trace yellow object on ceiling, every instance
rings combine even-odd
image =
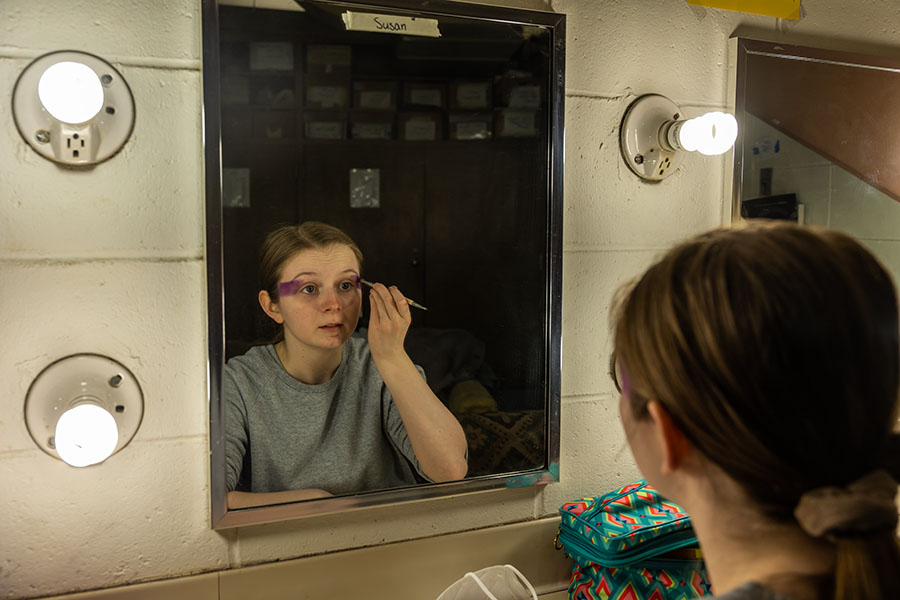
[[[688,0],[688,5],[700,6],[761,15],[794,20],[800,20],[801,0]]]

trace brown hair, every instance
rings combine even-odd
[[[266,290],[274,303],[279,300],[278,284],[284,265],[299,252],[310,249],[320,249],[335,245],[347,246],[354,254],[361,270],[363,262],[363,254],[355,242],[343,231],[331,225],[314,221],[307,221],[299,225],[288,225],[279,227],[268,234],[260,248],[258,277],[260,290]],[[283,335],[283,330],[280,326],[274,340],[279,342]]]
[[[890,468],[898,479],[897,464],[884,462],[898,438],[891,436],[892,423],[896,422],[900,365],[897,301],[893,282],[878,260],[851,237],[834,231],[781,223],[756,223],[742,227],[715,230],[695,237],[671,250],[626,291],[614,311],[615,357],[629,377],[631,406],[638,418],[644,415],[649,400],[660,401],[696,447],[737,482],[770,518],[788,520],[804,492],[825,486],[844,486],[877,468]],[[858,536],[837,536],[836,598],[900,598],[900,550],[893,530]]]

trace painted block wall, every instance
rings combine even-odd
[[[125,0],[2,0],[0,7],[0,340],[0,598],[23,598],[125,584],[473,529],[553,514],[562,501],[603,491],[638,476],[618,425],[617,402],[605,373],[609,349],[606,316],[612,292],[678,239],[723,222],[721,193],[728,173],[724,159],[687,158],[681,169],[662,184],[643,184],[620,162],[617,128],[626,106],[639,94],[653,92],[671,96],[689,116],[726,105],[727,38],[734,32],[805,43],[831,40],[856,50],[895,43],[900,10],[893,0],[804,0],[806,18],[796,23],[688,6],[684,0],[639,1],[593,0],[506,0],[508,6],[550,9],[568,14],[563,330],[562,482],[540,489],[507,490],[217,532],[209,530],[203,187],[201,128],[201,24],[199,0],[136,2]],[[17,75],[35,56],[57,49],[80,49],[112,61],[132,85],[137,105],[137,126],[123,153],[88,171],[62,170],[35,154],[19,136],[10,114],[10,98]],[[145,390],[145,423],[130,446],[98,467],[76,471],[43,454],[30,440],[21,415],[29,382],[52,360],[75,352],[97,352],[116,358],[133,371]]]
[[[849,233],[867,245],[883,262],[892,274],[895,281],[900,281],[900,203],[807,147],[755,117],[747,115],[746,139],[761,150],[747,161],[748,175],[744,188],[748,199],[759,196],[759,176],[761,168],[772,167],[772,194],[796,193],[797,201],[805,205],[805,223],[827,226]]]

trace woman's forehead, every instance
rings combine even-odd
[[[350,247],[338,244],[325,247],[306,249],[294,254],[284,265],[281,279],[295,279],[298,275],[323,277],[345,275],[347,271],[359,272],[359,266],[356,256]]]

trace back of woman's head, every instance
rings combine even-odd
[[[802,497],[812,490],[832,486],[842,489],[877,469],[888,468],[896,480],[898,473],[896,435],[890,433],[896,422],[900,365],[897,301],[892,280],[878,261],[854,239],[837,232],[794,225],[756,224],[704,233],[676,247],[651,267],[624,297],[616,313],[615,356],[629,376],[631,408],[641,418],[650,399],[662,403],[699,451],[723,469],[771,519],[791,520]],[[900,553],[893,528],[884,524],[875,532],[845,531],[839,523],[823,534],[838,545],[837,581],[853,598],[900,597]],[[860,586],[876,586],[865,596]]]

